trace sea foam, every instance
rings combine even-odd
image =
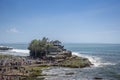
[[[29,54],[30,51],[26,49],[25,50],[21,49],[13,49],[10,51],[18,53],[24,53]]]
[[[72,54],[80,57],[88,58],[89,60],[93,65],[92,67],[102,67],[106,65],[116,65],[114,63],[106,62],[102,62],[102,59],[98,57],[94,56],[92,56],[81,54],[77,52],[72,52]]]

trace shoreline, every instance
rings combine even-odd
[[[6,77],[6,76],[10,78],[11,75],[14,79],[14,76],[18,75],[20,79],[20,77],[25,78],[25,75],[27,80],[28,77],[32,77],[36,78],[35,77],[37,78],[37,76],[46,76],[46,74],[42,74],[42,70],[45,68],[52,67],[56,67],[54,66],[59,67],[74,68],[81,68],[90,67],[91,64],[88,59],[84,58],[81,58],[77,56],[73,56],[72,54],[72,57],[70,57],[61,62],[56,64],[57,63],[53,64],[52,62],[46,63],[46,60],[42,60],[43,62],[44,63],[40,63],[41,60],[36,59],[32,59],[28,57],[14,56],[8,55],[7,57],[6,54],[4,58],[2,58],[0,59],[1,62],[1,59],[4,60],[6,60],[7,58],[8,62],[9,63],[10,63],[9,60],[15,59],[16,62],[14,63],[17,65],[13,66],[12,65],[13,69],[9,71],[8,67],[9,69],[9,67],[5,65],[5,66],[2,67],[1,65],[0,68],[2,68],[7,67],[4,69],[8,69],[4,71],[7,71],[3,73],[5,74],[1,74]],[[80,60],[84,61],[88,61],[87,63],[85,62],[86,63],[77,62]],[[18,60],[23,60],[23,64],[21,63],[20,62],[22,62]],[[23,70],[26,72],[21,72],[21,70]],[[70,61],[70,64],[65,64],[68,63],[69,63]],[[13,71],[12,72],[12,73],[9,72]],[[18,65],[19,62],[19,66]],[[3,55],[4,57],[4,54]],[[76,64],[73,64],[74,63]],[[83,65],[84,64],[86,65]]]
[[[119,49],[118,51],[116,46],[115,49],[113,46],[112,48],[112,44],[110,48],[109,49],[109,45],[107,49],[104,48],[104,46],[103,44],[102,50],[105,50],[102,52],[98,52],[101,51],[101,47],[99,48],[98,49],[94,54],[93,52],[92,54],[91,49],[94,53],[94,48],[96,48],[96,46],[95,46],[91,48],[90,47],[90,51],[88,51],[89,47],[90,46],[86,46],[82,45],[76,47],[76,45],[74,46],[73,44],[72,48],[68,48],[70,47],[68,45],[67,48],[72,50],[72,51],[76,51],[78,52],[74,52],[78,54],[77,55],[85,57],[89,57],[88,58],[91,62],[90,58],[91,59],[93,60],[92,64],[93,64],[94,61],[95,63],[94,65],[91,65],[90,69],[89,67],[87,68],[76,68],[78,69],[74,68],[70,68],[70,70],[74,70],[74,71],[79,74],[74,74],[71,76],[75,76],[78,78],[75,78],[76,80],[80,78],[81,79],[90,80],[88,79],[94,80],[94,77],[100,77],[106,80],[110,80],[110,79],[114,80],[118,80],[120,78],[115,78],[120,75],[118,73],[119,67],[119,54],[117,53],[111,52],[111,50],[115,50],[115,52],[117,51],[118,53]],[[17,53],[17,52],[12,55],[17,54],[22,55],[22,53],[21,52]],[[63,67],[63,71],[69,68],[67,68],[67,67]],[[116,74],[112,76],[109,76],[113,74],[109,72],[113,72]],[[65,76],[67,75],[63,75],[66,77],[70,76],[72,75]],[[59,78],[59,76],[63,77],[60,75],[56,76]],[[4,54],[5,52],[9,53],[9,51],[5,51]],[[50,71],[52,70],[53,71],[55,70],[52,68]],[[89,76],[88,77],[87,79],[85,75]],[[61,68],[62,67],[58,67],[58,69],[60,68],[61,71]],[[53,79],[55,79],[55,76],[53,76]],[[110,54],[108,56],[108,53],[112,53]],[[94,66],[97,64],[98,64],[98,66]],[[70,80],[73,79],[69,77]],[[71,53],[73,54],[75,53],[73,52]],[[66,72],[67,74],[70,72]],[[78,50],[75,49],[78,48]],[[83,50],[83,51],[81,50],[82,48]],[[54,67],[55,69],[57,68],[55,67]],[[24,50],[27,48],[23,49]],[[98,44],[97,46],[99,46]],[[59,72],[58,70],[57,72]],[[83,49],[84,48],[86,49]]]

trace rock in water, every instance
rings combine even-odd
[[[102,78],[98,77],[93,78],[96,80],[102,80]]]
[[[14,48],[4,46],[0,46],[0,50],[10,50]]]

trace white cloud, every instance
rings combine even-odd
[[[10,28],[12,29],[7,30],[7,32],[18,33],[20,32],[15,28]]]

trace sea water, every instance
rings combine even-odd
[[[25,44],[15,43],[9,43],[5,44],[0,44],[0,46],[5,46],[14,48],[11,50],[0,50],[0,54],[8,54],[18,56],[29,56],[29,50],[27,49],[29,44]]]
[[[120,80],[120,44],[65,44],[65,47],[68,49],[73,51],[73,54],[84,57],[88,58],[92,63],[93,64],[95,64],[91,67],[93,68],[88,68],[84,70],[85,69],[81,70],[84,72],[80,73],[82,77],[83,76],[84,76],[85,73],[89,79],[88,80],[92,79],[90,80],[92,80],[93,77],[101,77],[105,80]]]
[[[50,75],[54,73],[55,76],[49,76],[45,79],[52,80],[94,80],[95,77],[98,77],[103,79],[104,80],[120,80],[120,44],[84,44],[74,43],[70,43],[68,44],[64,44],[65,48],[72,51],[73,53],[71,54],[76,55],[88,58],[92,63],[93,65],[91,67],[85,68],[77,68],[73,69],[69,68],[65,68],[55,67],[44,71],[44,73],[49,74],[50,74]],[[29,44],[0,44],[0,46],[4,46],[13,47],[13,50],[4,51],[0,51],[0,53],[4,54],[8,54],[24,56],[28,56],[29,54],[29,50],[27,49],[28,45]],[[65,73],[69,73],[67,72],[74,72],[74,75],[65,75]]]

